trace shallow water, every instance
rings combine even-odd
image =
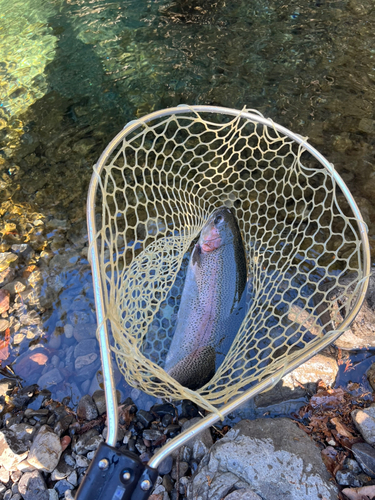
[[[4,319],[15,318],[9,324],[11,339],[10,360],[15,371],[31,384],[55,369],[63,374],[63,381],[48,380],[55,397],[84,394],[98,387],[99,358],[76,369],[77,358],[88,353],[98,356],[97,346],[87,343],[78,348],[78,342],[94,339],[95,320],[91,275],[87,259],[85,204],[92,167],[109,141],[130,120],[153,110],[180,104],[213,104],[241,108],[245,105],[304,136],[333,163],[348,185],[360,208],[375,252],[375,177],[374,164],[375,142],[375,9],[371,0],[289,2],[259,0],[232,2],[202,0],[146,1],[30,0],[26,1],[0,0],[0,184],[2,252],[8,251],[13,244],[30,243],[35,253],[30,259],[20,257],[13,265],[15,277],[25,280],[25,290],[12,292],[10,309]],[[140,393],[130,389],[118,379],[122,392],[135,398],[140,405],[151,404]],[[38,367],[30,374],[30,345],[34,349]],[[23,314],[34,311],[34,319],[27,321]],[[36,269],[25,269],[34,264]]]

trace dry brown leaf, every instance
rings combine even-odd
[[[342,490],[342,493],[347,496],[348,500],[371,500],[375,498],[375,485],[370,485],[372,486],[366,486],[358,488],[346,488]]]
[[[149,498],[149,500],[163,500],[163,493],[159,493],[161,494],[152,494]]]
[[[353,439],[354,437],[346,426],[342,423],[338,417],[334,417],[336,418],[333,418],[329,421],[334,425],[335,425],[337,431],[340,435],[348,438]]]
[[[135,415],[131,411],[134,405],[122,405],[118,407],[118,413],[120,422],[124,424],[128,427],[132,421]]]
[[[345,391],[341,388],[336,389],[332,389],[320,391],[310,399],[310,405],[314,408],[319,407],[323,409],[332,409],[342,404],[345,400]]]
[[[328,471],[332,473],[336,467],[337,452],[333,447],[329,446],[321,451],[321,455],[324,463]]]

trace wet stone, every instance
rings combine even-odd
[[[159,431],[155,429],[147,429],[143,431],[143,438],[148,440],[151,441],[155,441],[161,437],[162,437],[163,434]]]
[[[162,483],[165,488],[165,489],[167,492],[171,492],[172,491],[174,487],[174,483],[171,478],[168,472],[166,475],[164,475]]]
[[[92,378],[97,371],[100,367],[100,360],[97,354],[94,353],[87,355],[89,357],[85,360],[82,360],[83,357],[77,358],[76,362],[78,361],[79,363],[89,361],[91,362],[88,364],[84,364],[81,368],[76,370],[75,381],[79,383]],[[96,358],[93,362],[93,356],[96,356]]]
[[[8,483],[10,475],[10,472],[7,470],[3,468],[0,468],[0,482],[5,483],[5,484]]]
[[[51,476],[51,480],[56,481],[58,481],[67,478],[73,471],[74,470],[72,466],[68,465],[65,460],[61,458],[57,466],[52,472]]]
[[[21,324],[26,326],[33,325],[40,323],[41,319],[39,314],[35,311],[29,311],[25,314],[21,314],[19,318]]]
[[[45,389],[44,390],[40,392],[32,402],[28,404],[28,408],[34,410],[39,410],[41,407],[45,399],[49,399],[51,396],[51,392]]]
[[[59,369],[55,368],[42,375],[39,379],[38,382],[38,386],[43,389],[44,388],[53,386],[58,384],[62,382],[63,378],[63,377]]]
[[[77,416],[82,419],[87,420],[93,420],[97,418],[98,416],[97,406],[90,395],[84,395],[80,400],[78,404],[77,412]]]
[[[98,390],[93,393],[92,398],[96,405],[97,409],[99,415],[103,415],[106,411],[106,405],[105,392],[102,390]]]
[[[352,447],[352,451],[356,459],[363,471],[371,477],[375,479],[375,449],[367,443],[355,443]]]
[[[2,314],[8,310],[9,308],[9,301],[10,293],[8,290],[0,289],[0,314]]]
[[[17,470],[18,471],[13,471],[11,474],[11,480],[14,482],[12,483],[17,483],[22,476],[22,474],[21,472]]]
[[[4,493],[3,500],[11,500],[11,497],[12,499],[13,494],[11,489],[9,489]]]
[[[58,481],[54,486],[59,495],[60,496],[64,496],[66,490],[71,490],[75,487],[65,479],[62,480]]]
[[[24,415],[26,418],[37,417],[43,417],[48,415],[49,414],[49,410],[44,408],[42,409],[35,410],[30,408],[27,408],[24,413]]]
[[[339,470],[336,474],[336,480],[339,485],[344,486],[358,487],[362,486],[363,483],[358,479],[356,475],[352,472],[351,471]]]
[[[375,406],[371,406],[365,409],[360,409],[354,410],[351,414],[353,420],[356,427],[361,434],[364,440],[371,445],[375,445]]]
[[[90,465],[90,461],[85,456],[81,455],[74,455],[75,457],[76,466],[79,467],[85,468],[89,466]]]
[[[77,484],[78,479],[76,470],[73,470],[71,474],[67,477],[67,480],[74,486],[78,485]]]
[[[50,337],[48,342],[48,346],[52,349],[58,349],[60,348],[62,339],[61,338],[61,334],[57,331],[58,332],[54,332]]]
[[[74,447],[74,452],[81,455],[86,455],[88,451],[93,451],[97,449],[100,443],[104,441],[103,437],[99,434],[97,430],[91,429],[79,437]]]
[[[2,332],[6,330],[10,325],[9,321],[5,319],[1,319],[0,317],[0,332]]]
[[[15,380],[6,378],[4,378],[0,380],[0,396],[5,396],[10,394],[13,389],[17,384],[17,383]]]
[[[0,462],[3,467],[8,470],[15,470],[17,464],[26,458],[27,454],[27,448],[23,442],[19,439],[17,437],[13,431],[4,429],[0,431]]]
[[[32,426],[25,423],[19,423],[17,424],[13,424],[10,428],[17,436],[18,439],[23,440],[23,441],[32,439],[35,433],[35,427]]]
[[[11,248],[14,253],[17,254],[23,259],[27,262],[35,256],[35,252],[31,246],[27,244],[23,243],[25,244],[13,244]]]
[[[167,414],[165,414],[162,418],[161,422],[163,426],[164,427],[168,427],[173,421],[173,417],[171,415]]]
[[[170,455],[169,455],[161,462],[158,468],[158,473],[163,476],[164,475],[168,474],[171,472],[173,464],[173,457]]]
[[[22,496],[24,500],[49,500],[49,495],[44,479],[39,471],[34,471],[32,472],[26,472],[21,478],[18,486],[19,492]]]
[[[170,424],[172,425],[168,425],[163,433],[170,437],[174,437],[180,432],[181,426],[178,424]]]
[[[75,338],[77,342],[82,342],[81,341],[86,339],[95,338],[96,333],[96,329],[97,327],[95,323],[86,323],[88,324],[83,324],[73,325],[74,330],[73,332],[74,338]]]
[[[357,474],[361,472],[362,470],[357,461],[353,459],[349,458],[348,457],[345,461],[344,465],[347,470],[351,471],[355,474]]]
[[[59,436],[68,429],[74,418],[73,415],[66,415],[58,421],[54,427],[54,432]]]
[[[154,420],[154,418],[152,414],[144,410],[139,410],[136,414],[137,419],[143,426],[147,428]]]
[[[80,356],[75,359],[75,370],[80,370],[95,362],[98,358],[98,354],[92,352],[92,353],[87,354]]]
[[[0,272],[2,272],[6,270],[10,265],[10,264],[18,259],[18,256],[11,252],[3,252],[5,253],[0,253]]]
[[[85,339],[80,342],[75,346],[74,351],[74,357],[77,358],[93,352],[97,349],[97,343],[96,339]]]
[[[2,286],[6,286],[10,283],[11,283],[15,276],[15,270],[12,268],[9,267],[3,271],[0,271],[0,285]]]
[[[186,462],[180,461],[179,466],[179,478],[184,477],[187,472],[189,468],[189,464]],[[177,468],[175,464],[172,469],[171,475],[172,479],[176,480],[177,478]]]
[[[66,338],[69,339],[73,337],[74,327],[71,325],[70,324],[66,324],[65,326],[64,324],[64,333]]]
[[[181,417],[192,418],[197,417],[198,415],[198,409],[196,405],[189,401],[185,400],[182,402],[182,406]]]
[[[154,405],[151,409],[151,412],[156,414],[161,418],[167,415],[174,417],[176,415],[176,411],[175,407],[171,404],[167,403],[163,404],[158,404]]]

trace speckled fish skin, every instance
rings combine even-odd
[[[246,266],[246,257],[243,242],[235,216],[229,208],[221,207],[215,210],[201,232],[199,240],[192,251],[180,304],[175,332],[171,344],[166,360],[165,371],[183,386],[193,389],[201,387],[211,379],[218,365],[224,358],[223,346],[228,349],[242,321],[231,321],[237,314],[246,284],[247,275]],[[228,337],[231,341],[228,346]]]

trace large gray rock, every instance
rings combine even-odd
[[[322,461],[319,449],[311,439],[289,419],[260,419],[252,421],[243,420],[227,433],[225,437],[213,445],[208,456],[203,459],[188,488],[188,498],[196,500],[220,500],[232,489],[249,488],[263,498],[269,500],[312,500],[324,497],[328,500],[337,500],[337,489],[330,481],[330,476]]]
[[[225,497],[225,500],[262,500],[260,496],[258,495],[252,490],[248,488],[243,488],[245,489],[240,489],[235,491],[231,493]]]
[[[371,445],[375,445],[375,404],[365,409],[360,409],[354,410],[351,414],[353,420],[356,427],[361,434],[363,438],[367,443]]]
[[[52,472],[56,467],[59,461],[62,451],[62,447],[59,438],[48,425],[43,425],[39,430],[38,434],[35,437],[28,456],[28,462],[36,468],[48,472]]]
[[[18,484],[18,489],[24,500],[49,500],[49,495],[44,479],[39,471],[34,471],[25,473],[21,478]]]
[[[7,471],[16,470],[18,464],[27,457],[27,447],[22,441],[18,439],[14,432],[10,430],[4,429],[0,431],[0,463]]]

